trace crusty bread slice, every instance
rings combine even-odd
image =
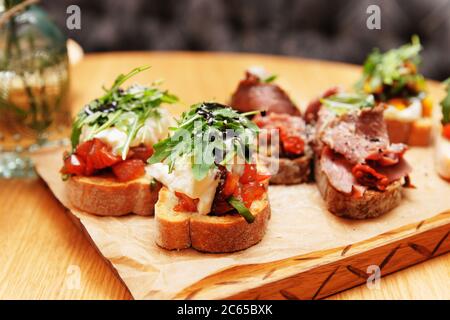
[[[321,168],[319,159],[316,156],[314,163],[314,173],[316,182],[319,190],[326,204],[329,211],[338,216],[355,219],[375,218],[389,211],[395,207],[400,203],[402,196],[402,184],[400,180],[390,184],[385,191],[370,190],[366,190],[364,194],[361,198],[355,198],[350,194],[342,193],[334,188],[329,181],[327,176]]]
[[[281,184],[288,185],[297,184],[309,181],[311,177],[311,168],[312,156],[309,154],[300,157],[291,159],[287,158],[277,158],[267,157],[263,155],[259,155],[259,160],[264,164],[266,168],[276,168],[274,161],[278,161],[278,170],[275,172],[271,172],[270,184]]]
[[[132,213],[145,216],[152,215],[154,211],[154,206],[157,200],[160,184],[157,183],[152,187],[150,179],[145,176],[141,178],[126,182],[118,182],[112,174],[103,174],[105,175],[88,177],[78,176],[71,176],[67,182],[67,194],[69,199],[74,206],[83,211],[93,214],[103,216],[120,216]]]
[[[432,133],[432,122],[431,118],[421,118],[414,121],[405,121],[390,119],[385,119],[387,126],[389,136],[391,143],[403,143],[407,144],[411,146],[427,146],[431,143]]]
[[[174,193],[169,191],[166,187],[162,187],[159,193],[159,199],[155,206],[156,238],[156,243],[161,247],[170,250],[183,249],[191,247],[202,252],[219,253],[233,252],[245,249],[259,242],[265,234],[270,214],[270,207],[267,197],[261,200],[254,201],[250,209],[256,219],[251,223],[247,223],[245,219],[238,214],[232,214],[221,216],[202,215],[190,212],[177,212],[172,209],[178,201]]]

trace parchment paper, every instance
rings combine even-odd
[[[238,265],[269,262],[319,250],[342,246],[370,238],[393,229],[431,217],[450,208],[450,184],[439,178],[434,170],[432,148],[418,148],[407,151],[406,157],[414,167],[412,182],[418,188],[405,190],[404,199],[400,206],[380,218],[362,221],[354,221],[336,217],[325,209],[322,199],[314,184],[306,184],[294,186],[271,186],[269,193],[272,210],[272,215],[266,235],[260,243],[246,250],[231,254],[204,254],[191,249],[179,251],[167,251],[156,246],[153,237],[154,221],[152,217],[141,217],[133,215],[118,218],[93,216],[79,211],[73,208],[66,197],[64,183],[61,179],[58,171],[62,164],[62,149],[35,157],[37,172],[43,178],[59,201],[78,217],[104,257],[110,261],[133,295],[137,299],[170,299],[183,289],[207,276],[222,270]]]

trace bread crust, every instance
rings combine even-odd
[[[309,154],[306,154],[300,157],[291,159],[287,158],[279,158],[279,159],[268,157],[261,155],[259,157],[260,161],[268,168],[272,168],[274,166],[274,162],[278,161],[278,172],[271,172],[270,184],[279,184],[288,185],[297,184],[310,181],[311,175],[311,169],[312,153]]]
[[[427,146],[431,143],[432,133],[432,120],[429,118],[421,118],[414,121],[404,121],[392,119],[385,119],[387,127],[390,140],[393,143],[403,143],[407,144],[411,146]]]
[[[270,216],[270,208],[267,196],[263,200],[254,201],[250,209],[255,218],[254,223],[247,223],[243,217],[238,214],[232,214],[220,216],[201,215],[197,213],[187,212],[177,212],[172,209],[177,202],[176,196],[165,187],[161,187],[159,194],[159,199],[155,206],[156,242],[160,247],[170,250],[177,250],[191,247],[199,251],[213,253],[222,253],[238,251],[245,249],[259,242],[265,234]]]
[[[68,199],[75,207],[83,211],[100,216],[120,216],[132,213],[144,216],[149,216],[154,214],[154,206],[157,200],[159,190],[161,186],[158,182],[152,187],[150,183],[150,179],[145,177],[126,182],[118,182],[111,174],[103,174],[105,175],[88,177],[78,176],[73,176],[66,182]]]
[[[331,184],[327,176],[321,168],[319,160],[317,156],[314,161],[314,175],[319,190],[326,204],[328,210],[337,216],[355,219],[360,219],[375,218],[389,211],[395,207],[401,202],[402,196],[402,184],[400,180],[394,182],[389,185],[385,191],[370,190],[366,190],[364,194],[361,198],[355,198],[350,194],[343,193],[335,189]]]

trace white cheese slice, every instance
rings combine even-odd
[[[122,153],[120,151],[127,138],[126,133],[114,127],[112,127],[101,131],[95,134],[92,138],[96,138],[107,144],[112,147],[112,152],[117,155],[119,155]],[[83,142],[87,140],[90,135],[91,129],[88,127],[83,127],[82,132],[80,139]]]
[[[130,147],[139,146],[141,143],[146,145],[151,146],[168,136],[170,127],[175,125],[175,120],[167,109],[160,109],[160,117],[151,117],[146,120],[144,126],[137,131],[135,138],[130,142]],[[91,136],[92,128],[88,126],[83,126],[80,141],[83,142],[90,138],[96,138],[111,146],[113,154],[120,155],[127,138],[127,134],[123,131],[114,127],[108,128],[97,133]]]
[[[136,146],[142,143],[146,145],[153,145],[161,140],[166,138],[169,134],[169,127],[175,126],[175,121],[169,111],[165,109],[159,109],[160,117],[151,117],[146,120],[144,126],[138,130],[137,134],[132,143],[132,146]]]
[[[213,169],[209,171],[205,178],[199,181],[194,179],[191,163],[181,158],[176,164],[172,172],[170,174],[168,165],[162,163],[158,163],[147,166],[146,169],[147,175],[157,180],[167,187],[170,191],[183,193],[193,199],[199,199],[197,209],[199,214],[206,215],[210,213],[217,187],[219,183],[218,173],[218,169]]]

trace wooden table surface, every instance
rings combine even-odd
[[[65,213],[65,209],[54,197],[43,181],[37,178],[29,180],[0,180],[0,299],[131,299],[130,294],[119,279]],[[338,84],[348,88],[358,77],[359,67],[342,64],[271,56],[203,53],[159,53],[127,52],[88,55],[71,70],[71,103],[73,110],[77,110],[90,100],[101,94],[101,85],[109,86],[117,75],[128,71],[136,66],[151,65],[151,69],[137,76],[134,81],[148,83],[156,79],[164,79],[163,87],[168,88],[183,100],[176,110],[175,114],[188,105],[203,100],[213,100],[225,102],[248,66],[260,64],[279,76],[278,82],[288,91],[293,99],[302,107],[312,98],[328,87]],[[361,286],[330,297],[332,299],[450,299],[450,253],[382,278],[380,289],[374,290]],[[440,87],[432,85],[431,89],[436,101],[444,95]],[[74,275],[80,279],[78,288],[73,286]]]

